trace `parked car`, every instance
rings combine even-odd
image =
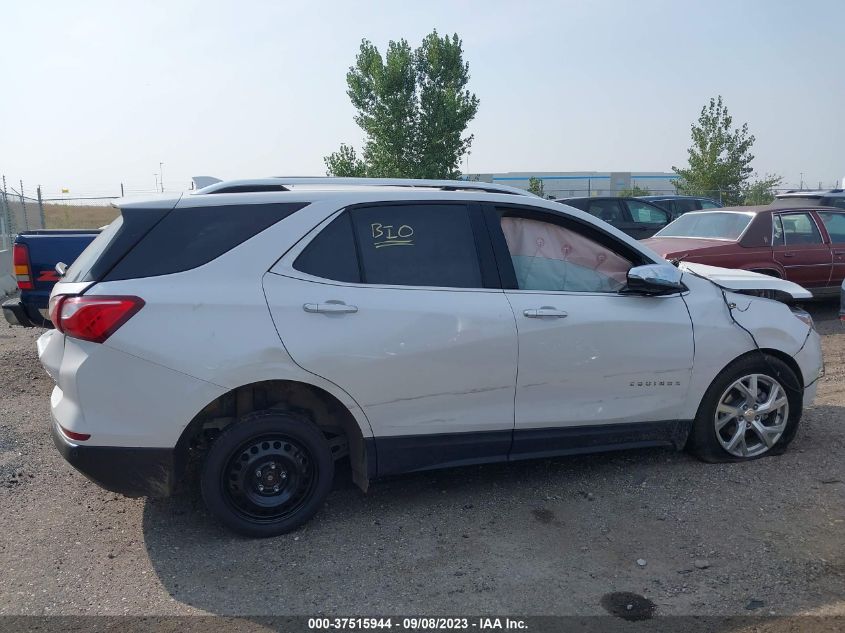
[[[670,214],[664,209],[650,202],[631,197],[586,197],[584,198],[574,198],[558,199],[557,202],[582,210],[612,225],[635,239],[641,239],[649,237],[668,224],[671,220]]]
[[[706,197],[679,195],[647,195],[645,196],[638,196],[639,199],[649,201],[669,211],[673,220],[688,212],[692,211],[722,208],[722,204],[716,201]]]
[[[807,207],[814,207],[818,206],[827,207],[836,207],[841,209],[845,209],[845,189],[831,189],[814,191],[796,190],[782,193],[777,195],[771,205],[778,208],[798,206]]]
[[[38,230],[21,233],[15,239],[13,247],[13,263],[20,295],[2,303],[3,314],[9,324],[27,327],[52,327],[48,315],[48,303],[51,290],[60,277],[56,269],[58,263],[71,264],[94,239],[99,234],[100,230],[66,230]]]
[[[376,477],[428,469],[645,446],[689,447],[705,461],[743,461],[783,451],[796,433],[803,407],[813,400],[822,363],[819,338],[807,313],[744,292],[772,288],[796,298],[811,296],[797,284],[771,277],[692,264],[672,266],[636,241],[586,213],[503,186],[475,182],[353,179],[279,178],[218,183],[177,199],[123,204],[120,217],[92,243],[53,289],[49,309],[57,327],[38,338],[40,361],[57,384],[50,399],[54,443],[72,465],[105,488],[131,495],[166,495],[182,480],[187,462],[199,467],[201,492],[211,513],[231,529],[252,536],[278,535],[301,525],[321,508],[338,464],[350,464],[353,480],[365,490]]]
[[[643,243],[666,259],[696,262],[723,267],[751,270],[793,281],[807,288],[817,297],[836,295],[845,276],[845,209],[819,208],[758,206],[726,208],[715,211],[689,212]]]

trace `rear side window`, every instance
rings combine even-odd
[[[722,208],[718,204],[712,201],[708,200],[701,200],[700,203],[702,209],[707,209]]]
[[[344,212],[320,232],[306,247],[294,262],[293,267],[297,270],[317,277],[350,283],[360,283],[361,279],[351,222],[349,214]]]
[[[105,281],[148,277],[175,273],[192,269],[211,261],[300,209],[308,203],[291,203],[207,206],[175,209],[158,222],[114,267],[105,277]]]
[[[405,205],[385,205],[357,208],[350,211],[353,230],[359,253],[364,284],[474,288],[482,287],[481,271],[467,206],[454,204],[409,204]]]
[[[781,214],[780,219],[780,225],[782,228],[782,236],[783,241],[779,242],[791,246],[806,244],[821,244],[822,240],[818,229],[814,221],[808,213],[794,213],[792,214]]]

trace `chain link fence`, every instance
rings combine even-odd
[[[2,177],[0,181],[0,220],[0,251],[10,249],[15,236],[20,232],[45,228],[44,204],[42,200],[40,187],[36,188],[35,196],[27,195],[22,182],[18,182],[18,188],[7,185],[6,178]]]

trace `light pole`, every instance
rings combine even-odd
[[[160,162],[160,188],[162,193],[164,193],[163,174],[163,164],[164,163]]]

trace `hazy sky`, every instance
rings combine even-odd
[[[366,2],[217,2],[115,2],[2,0],[0,50],[0,173],[29,187],[41,183],[49,194],[67,186],[74,193],[114,193],[123,181],[129,189],[152,189],[161,160],[167,189],[185,188],[192,174],[229,178],[274,175],[324,175],[323,157],[344,141],[359,146],[361,139],[346,92],[345,75],[364,36],[383,50],[390,39],[407,38],[413,47],[432,29],[461,36],[471,73],[470,87],[482,101],[471,131],[476,135],[467,171],[667,170],[686,161],[690,124],[710,97],[722,93],[736,123],[747,121],[757,138],[755,170],[782,174],[789,185],[797,185],[802,171],[806,182],[828,186],[845,175],[845,0],[768,0],[523,2]]]

